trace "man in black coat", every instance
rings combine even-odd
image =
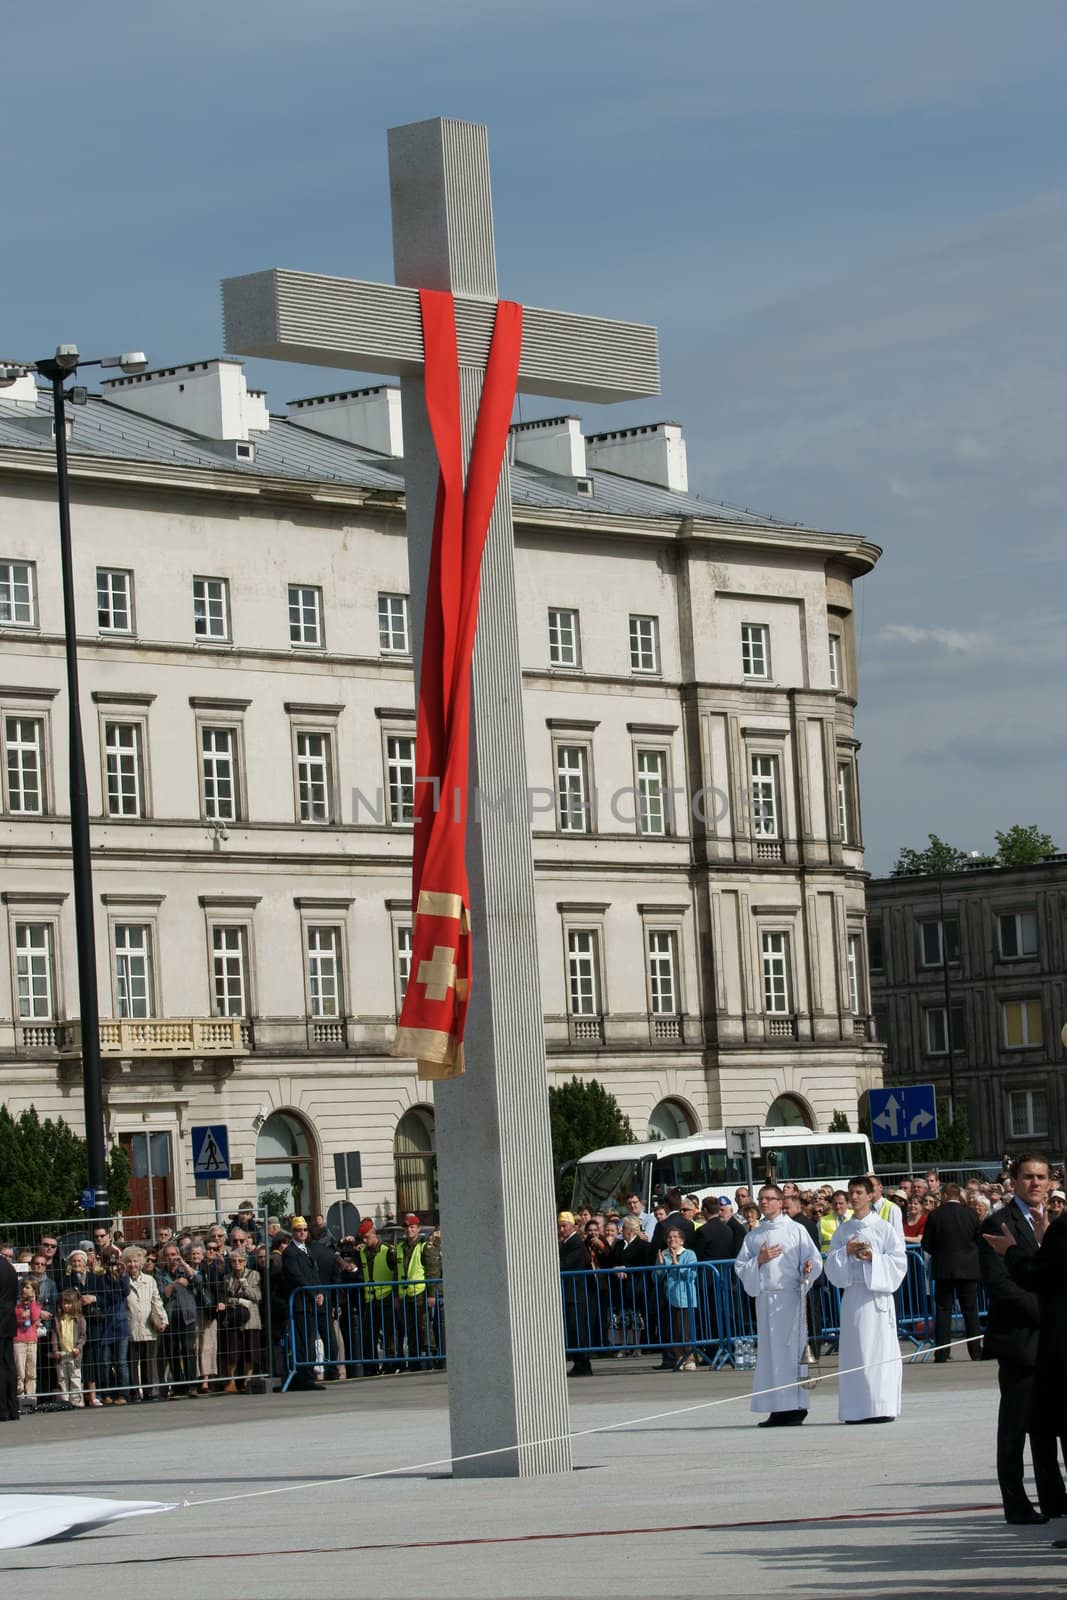
[[[1007,1523],[1019,1524],[1042,1522],[1067,1512],[1067,1490],[1057,1461],[1055,1437],[1033,1428],[1033,1384],[1037,1359],[1040,1312],[1037,1296],[1017,1283],[996,1251],[983,1239],[979,1249],[980,1270],[990,1298],[984,1347],[985,1357],[997,1359],[1000,1394],[997,1434],[997,1473]],[[1036,1255],[1040,1246],[1031,1213],[1043,1219],[1050,1183],[1050,1166],[1045,1156],[1026,1154],[1011,1163],[1015,1198],[985,1220],[984,1234],[994,1236],[1006,1233],[1017,1247],[1019,1261]],[[1040,1512],[1029,1502],[1023,1478],[1024,1441],[1029,1433]]]
[[[977,1302],[977,1284],[980,1273],[978,1243],[981,1226],[977,1213],[962,1203],[960,1187],[953,1182],[943,1185],[941,1205],[928,1215],[922,1238],[922,1250],[930,1259],[935,1301],[935,1364],[951,1360],[951,1351],[944,1347],[950,1343],[954,1299],[958,1301],[969,1343],[968,1352],[972,1360],[982,1360],[981,1333]]]
[[[587,1348],[591,1326],[589,1297],[596,1291],[587,1276],[563,1276],[562,1287],[566,1349],[572,1360],[569,1376],[585,1376],[593,1374]],[[574,1214],[567,1211],[559,1213],[558,1224],[560,1274],[587,1274],[589,1267],[589,1257],[584,1237],[576,1230]]]
[[[16,1308],[20,1286],[19,1276],[11,1262],[0,1254],[0,1420],[19,1420],[16,1367],[13,1344],[16,1331]]]
[[[325,1297],[320,1294],[299,1294],[293,1303],[293,1318],[294,1348],[292,1354],[296,1369],[291,1389],[318,1389],[324,1386],[316,1382],[314,1372],[316,1338],[328,1337],[323,1310]],[[295,1216],[292,1225],[292,1239],[281,1255],[281,1279],[287,1305],[294,1289],[321,1284],[318,1265],[308,1246],[308,1226],[303,1216]]]

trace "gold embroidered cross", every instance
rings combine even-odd
[[[435,1001],[446,1000],[449,990],[455,986],[457,969],[454,958],[456,953],[454,947],[434,945],[432,961],[424,960],[420,962],[417,977],[418,983],[426,985],[426,998]]]

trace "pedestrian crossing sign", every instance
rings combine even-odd
[[[204,1125],[191,1128],[194,1175],[197,1180],[224,1180],[230,1177],[228,1129],[225,1125]]]

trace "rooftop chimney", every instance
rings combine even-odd
[[[686,448],[681,426],[670,421],[587,436],[585,443],[589,466],[683,493],[688,491]]]
[[[403,455],[403,441],[400,388],[394,385],[380,385],[374,387],[307,398],[288,402],[290,419],[302,426],[319,433],[373,450],[385,456],[398,458]]]
[[[216,358],[211,360],[106,380],[102,385],[106,398],[134,412],[167,423],[178,425],[201,437],[221,441],[247,441],[251,432],[267,432],[269,424],[265,393],[247,388],[242,362],[229,358]]]
[[[586,476],[586,442],[581,431],[580,419],[572,416],[562,416],[511,425],[510,433],[514,460],[519,463],[531,465],[563,477],[582,478]]]
[[[38,401],[38,390],[32,370],[20,371],[17,363],[8,363],[0,362],[0,370],[6,368],[19,373],[13,380],[0,380],[0,402],[36,408]]]

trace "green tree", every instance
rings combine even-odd
[[[999,865],[1007,867],[1024,866],[1034,864],[1046,856],[1056,853],[1057,848],[1050,834],[1041,832],[1035,824],[1024,826],[1016,824],[1004,831],[994,833],[997,844],[996,859]]]
[[[828,1128],[828,1131],[832,1133],[839,1132],[850,1132],[850,1125],[848,1115],[839,1109],[834,1109]]]
[[[900,876],[922,874],[937,874],[959,871],[973,864],[969,855],[944,841],[935,834],[929,834],[927,848],[919,850],[909,847],[902,847],[890,876]]]
[[[574,1175],[569,1169],[560,1177],[560,1168],[595,1149],[634,1142],[634,1135],[629,1120],[622,1112],[615,1098],[595,1079],[581,1080],[575,1075],[567,1083],[548,1088],[553,1161],[556,1174],[557,1203],[565,1207],[569,1202]]]
[[[5,1222],[58,1222],[79,1214],[81,1191],[88,1186],[88,1165],[85,1141],[74,1132],[64,1120],[41,1119],[34,1106],[13,1117],[6,1106],[0,1105],[0,1218]],[[130,1161],[121,1147],[113,1146],[107,1154],[107,1171],[110,1208],[116,1213],[129,1206]]]

